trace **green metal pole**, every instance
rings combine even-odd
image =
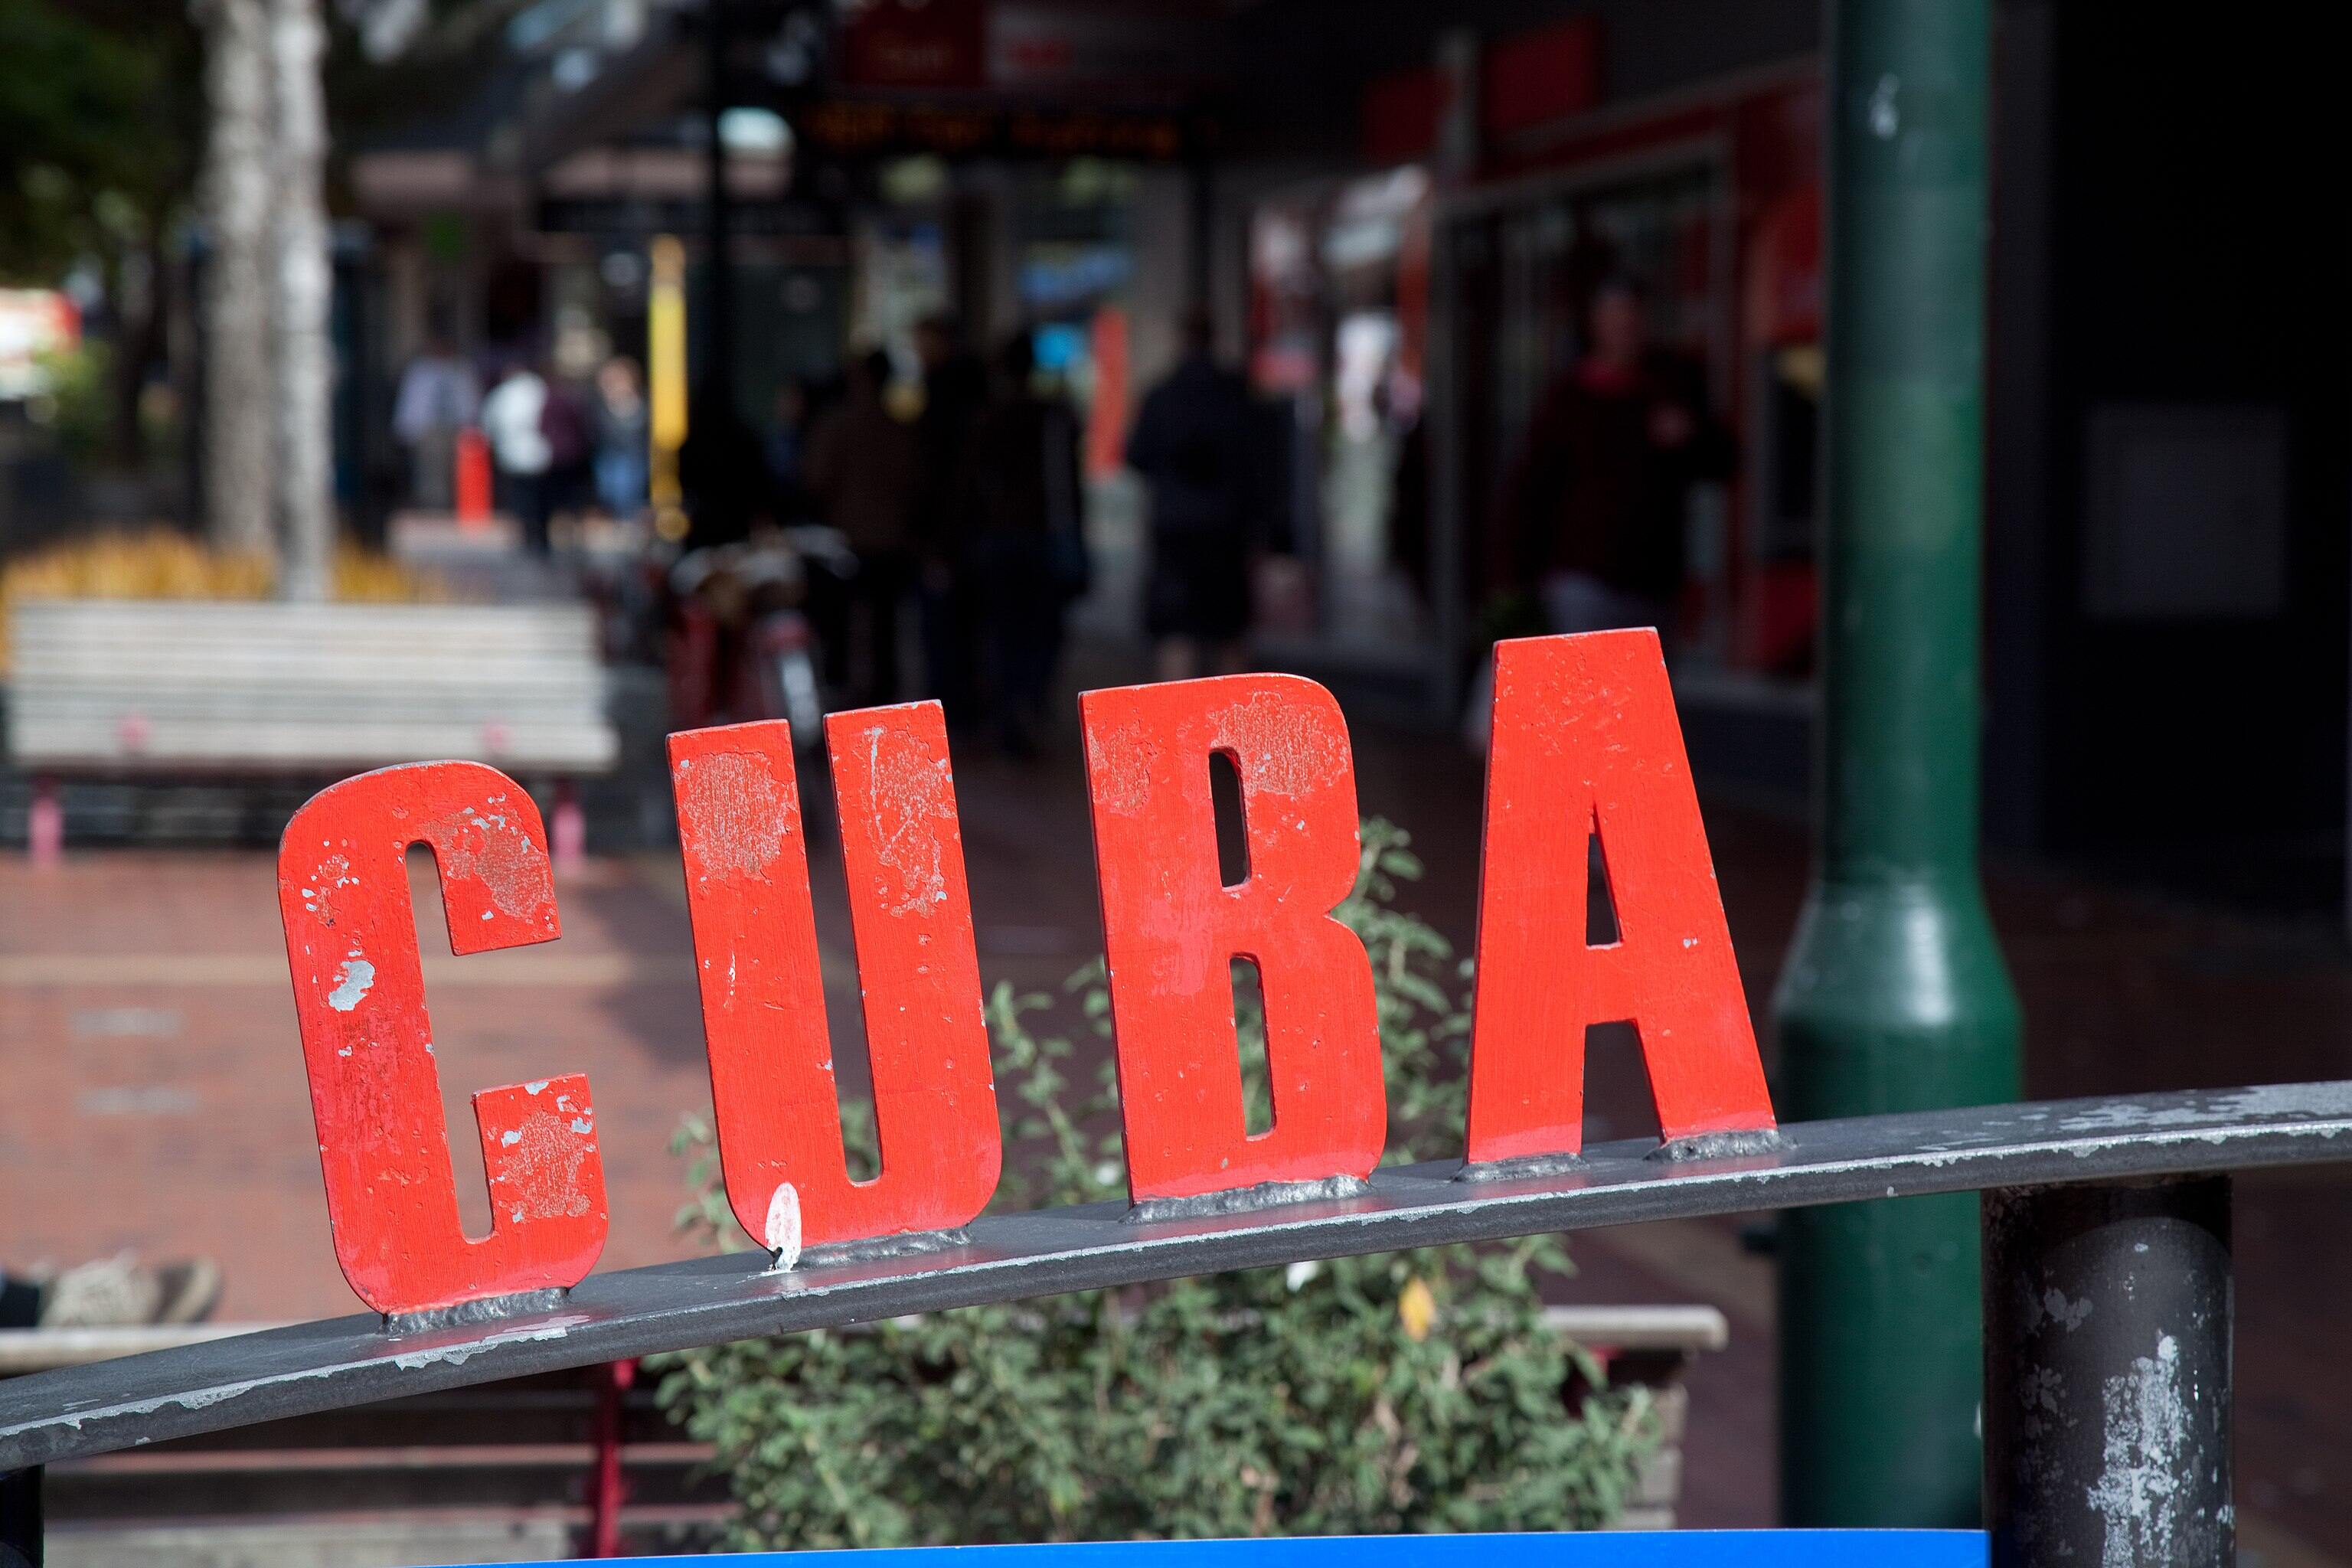
[[[2011,1100],[2019,1093],[2021,1016],[1981,895],[1978,867],[1981,457],[1990,0],[1829,0],[1828,464],[1819,860],[1775,1004],[1787,1121]],[[1782,1521],[1792,1526],[1973,1525],[1979,1517],[1980,1342],[1977,1203],[1967,1194],[1790,1213],[1780,1229]]]

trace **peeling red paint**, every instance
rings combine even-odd
[[[1358,874],[1357,803],[1347,726],[1329,692],[1298,677],[1255,675],[1086,693],[1081,703],[1130,1187],[1139,1201],[1364,1176],[1381,1156],[1386,1113],[1371,973],[1360,941],[1331,917]],[[826,721],[884,1167],[870,1183],[847,1176],[790,727],[777,721],[674,734],[670,752],[720,1151],[731,1208],[757,1241],[814,1246],[962,1226],[993,1195],[1002,1146],[950,763],[940,708],[931,702],[834,715]],[[473,1098],[495,1215],[489,1236],[467,1239],[458,1219],[404,863],[411,844],[431,847],[458,954],[548,941],[560,931],[544,830],[528,795],[495,769],[445,762],[372,773],[321,792],[296,816],[280,848],[280,906],[339,1261],[363,1300],[392,1313],[575,1283],[594,1264],[606,1231],[601,1156],[587,1082],[576,1075],[487,1089]],[[1622,632],[1500,644],[1482,885],[1468,1145],[1473,1162],[1576,1152],[1580,1142],[1584,1028],[1624,1018],[1637,1026],[1666,1137],[1769,1130],[1773,1121],[1655,634]],[[1244,1126],[1230,967],[1255,963],[1264,996],[1275,1125],[1255,1137]],[[1228,756],[1240,783],[1250,872],[1230,887],[1220,877],[1209,763]],[[1622,937],[1601,946],[1585,941],[1588,837],[1599,834]]]
[[[1090,794],[1099,808],[1123,816],[1132,816],[1145,809],[1151,797],[1151,775],[1159,757],[1159,745],[1140,725],[1129,724],[1087,731],[1087,748]]]
[[[1293,798],[1310,793],[1349,761],[1345,732],[1324,725],[1299,722],[1296,708],[1281,692],[1257,691],[1242,698],[1212,717],[1209,725],[1212,748],[1234,758],[1237,767],[1245,761],[1259,792]]]
[[[878,722],[858,727],[852,743],[864,746],[864,767],[872,807],[876,864],[898,875],[898,886],[882,895],[888,913],[899,916],[924,912],[946,899],[945,850],[956,826],[950,768],[945,751],[926,745],[924,738],[904,726]]]
[[[493,1211],[515,1222],[580,1217],[588,1214],[592,1204],[580,1178],[586,1164],[599,1153],[590,1123],[543,1103],[550,1096],[544,1090],[529,1107],[511,1116],[512,1123],[494,1142],[485,1140],[486,1170],[490,1183]],[[483,1110],[485,1096],[476,1096],[477,1110]],[[500,1102],[499,1111],[509,1111],[508,1104]]]
[[[1656,633],[1643,629],[1512,640],[1496,645],[1494,724],[1486,807],[1467,1154],[1476,1163],[1581,1149],[1585,1029],[1591,1024],[1631,1020],[1638,1030],[1663,1133],[1669,1140],[1712,1132],[1769,1130],[1775,1125]],[[1589,840],[1597,832],[1620,936],[1610,945],[1587,945]]]
[[[731,1208],[749,1235],[764,1243],[778,1191],[793,1187],[802,1243],[810,1246],[963,1225],[993,1195],[1002,1145],[943,718],[936,702],[835,714],[827,722],[882,1160],[877,1179],[855,1184],[846,1172],[789,725],[776,721],[686,731],[669,738],[719,1149]],[[757,876],[734,874],[758,858]]]
[[[456,806],[418,831],[415,838],[433,846],[446,897],[460,886],[474,885],[500,913],[518,919],[553,918],[552,876],[536,807],[525,791],[492,770],[485,770],[502,782],[501,787],[480,789],[475,802]],[[524,830],[525,813],[531,831]]]
[[[447,762],[389,768],[345,781],[314,796],[290,822],[279,850],[279,901],[337,1258],[354,1291],[377,1311],[397,1313],[577,1283],[601,1253],[606,1228],[604,1180],[597,1144],[523,1085],[485,1090],[473,1098],[494,1206],[491,1234],[467,1238],[459,1216],[404,858],[412,843],[427,844],[440,874],[453,952],[464,954],[550,941],[560,931],[541,817],[526,793],[504,775],[479,763]],[[587,1080],[574,1076],[542,1082],[565,1096],[593,1129]]]
[[[717,752],[673,762],[674,790],[690,878],[749,878],[764,880],[787,839],[800,831],[796,796],[778,783],[758,756]]]
[[[1328,690],[1298,677],[1255,674],[1085,693],[1081,700],[1131,1194],[1138,1199],[1192,1196],[1223,1189],[1367,1174],[1379,1159],[1385,1133],[1385,1101],[1370,963],[1360,941],[1328,914],[1353,888],[1359,848],[1353,765],[1344,720]],[[1256,1138],[1246,1134],[1230,973],[1234,958],[1251,958],[1260,970],[1274,1095],[1274,1127]],[[1220,882],[1209,767],[1213,751],[1231,756],[1241,784],[1251,874],[1233,888]]]

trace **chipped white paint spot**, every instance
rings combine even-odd
[[[795,1267],[803,1247],[803,1226],[800,1201],[793,1183],[782,1183],[772,1196],[763,1226],[763,1240],[774,1258],[770,1273],[787,1273]]]
[[[527,1093],[533,1096],[541,1094],[548,1088],[550,1080],[532,1080],[524,1086]]]
[[[551,1111],[534,1110],[501,1142],[516,1151],[496,1178],[511,1200],[516,1221],[583,1216],[590,1212],[593,1201],[583,1184],[582,1170],[593,1147],[567,1136],[564,1120]]]
[[[521,1141],[521,1133],[519,1130],[509,1129],[503,1133],[500,1140],[502,1146],[510,1147],[519,1145]]]
[[[329,1005],[338,1011],[347,1013],[353,1010],[373,986],[376,973],[374,964],[363,958],[354,956],[345,961],[339,972],[338,984],[327,997]]]
[[[1160,748],[1140,723],[1122,726],[1097,736],[1090,733],[1087,739],[1092,786],[1104,807],[1116,815],[1133,816],[1141,812],[1151,798],[1152,772],[1159,761]]]
[[[418,1371],[437,1363],[458,1364],[505,1344],[556,1341],[567,1337],[570,1324],[586,1320],[577,1315],[562,1321],[545,1326],[494,1333],[474,1341],[394,1356],[394,1364],[402,1370]]]
[[[920,914],[948,900],[943,838],[955,813],[948,760],[929,755],[919,741],[877,726],[867,730],[867,763],[877,861],[898,875],[898,899],[887,910],[893,915]]]
[[[2046,1289],[2041,1304],[2048,1317],[2064,1330],[2071,1331],[2078,1327],[2092,1314],[2092,1302],[2087,1299],[2071,1302],[2055,1287]]]
[[[312,885],[304,886],[305,910],[319,918],[320,923],[332,927],[336,922],[335,895],[345,887],[357,885],[359,879],[350,873],[350,862],[346,856],[335,855],[323,859],[314,875]]]
[[[2104,1387],[2103,1468],[2098,1481],[2087,1489],[2086,1501],[2106,1524],[2099,1568],[2133,1568],[2139,1563],[2166,1563],[2187,1560],[2176,1548],[2175,1510],[2166,1505],[2189,1436],[2189,1402],[2182,1396],[2179,1345],[2169,1334],[2159,1336],[2154,1357],[2136,1357],[2129,1372],[2106,1378]]]
[[[1211,720],[1212,749],[1231,754],[1250,790],[1292,799],[1301,798],[1329,785],[1349,764],[1345,739],[1272,692],[1257,692],[1232,705]]]
[[[479,885],[494,910],[520,921],[551,916],[553,892],[551,869],[545,855],[508,815],[462,807],[424,828],[422,836],[432,843],[445,885],[469,881]]]
[[[698,879],[725,880],[739,877],[765,881],[787,838],[798,830],[798,806],[793,792],[772,773],[765,759],[753,752],[714,752],[698,771],[681,762],[678,771],[678,809],[689,868]]]
[[[2192,1125],[2201,1121],[2223,1118],[2343,1114],[2344,1107],[2338,1098],[2309,1085],[2269,1085],[2229,1090],[2192,1103],[2152,1108],[2126,1103],[2111,1103],[2067,1112],[2057,1121],[2059,1130],[2065,1132],[2139,1131]]]

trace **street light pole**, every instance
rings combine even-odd
[[[723,127],[733,88],[730,68],[729,0],[706,0],[704,9],[707,144],[706,288],[702,311],[701,382],[721,401],[710,412],[731,403],[735,394],[735,321],[732,254],[733,199]]]
[[[1792,1121],[2011,1100],[2020,1092],[2020,1013],[1983,902],[1978,868],[1981,458],[1990,0],[1828,0],[1828,514],[1824,554],[1819,851],[1812,883],[1776,999],[1783,1115]],[[1789,1213],[1780,1229],[1781,1510],[1789,1525],[1973,1525],[1979,1518],[1980,1314],[1977,1205],[1958,1194]]]

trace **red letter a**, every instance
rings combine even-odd
[[[1671,1141],[1714,1131],[1771,1130],[1775,1125],[1655,632],[1642,629],[1507,641],[1496,646],[1493,742],[1486,797],[1466,1160],[1473,1164],[1528,1155],[1572,1153],[1581,1150],[1585,1031],[1591,1024],[1631,1020],[1637,1027],[1664,1137]],[[1589,840],[1598,834],[1621,940],[1588,946],[1586,926]]]

